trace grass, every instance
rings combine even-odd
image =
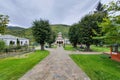
[[[52,48],[57,48],[57,45],[52,45],[51,49]]]
[[[18,80],[18,78],[20,78],[22,76],[29,70],[38,63],[46,57],[49,53],[48,51],[37,51],[32,53],[19,56],[6,58],[4,59],[0,59],[0,80]]]
[[[103,47],[92,45],[91,45],[90,49],[95,52],[110,52],[110,48],[108,47]],[[79,45],[77,48],[73,48],[73,46],[71,45],[66,45],[64,49],[70,51],[76,51],[76,50],[80,51],[84,51],[84,49],[80,49]]]
[[[92,45],[91,46],[91,50],[97,52],[110,52],[110,48],[108,47],[103,47]]]
[[[64,50],[73,51],[77,50],[71,45],[65,45]]]
[[[81,54],[75,55],[73,54],[69,56],[76,62],[76,63],[81,69],[82,67],[83,72],[84,70],[85,72],[91,79],[92,80],[120,80],[120,63],[118,62],[116,62],[108,58],[108,56],[103,54],[97,55],[81,55],[83,54],[79,55]]]

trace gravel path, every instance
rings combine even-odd
[[[24,76],[19,79],[20,80],[90,80],[88,76],[77,66],[69,56],[65,50],[64,51],[63,47],[59,47],[56,49],[50,49],[49,52],[50,50],[50,55],[41,62],[35,66],[32,70],[28,71]]]

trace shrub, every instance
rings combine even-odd
[[[0,40],[0,50],[1,50],[5,49],[6,45],[4,41]]]

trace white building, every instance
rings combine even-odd
[[[12,42],[15,43],[12,45],[16,46],[17,44],[17,38],[19,41],[21,46],[28,45],[29,45],[29,39],[16,37],[11,35],[1,35],[0,33],[0,40],[3,40],[6,44],[7,45],[9,46],[11,41]]]
[[[59,32],[57,37],[56,40],[55,44],[70,44],[70,43],[69,39],[65,38],[66,39],[63,39],[62,34],[63,33]]]
[[[65,42],[63,43],[67,44],[71,44],[70,43],[69,39],[65,38],[64,40]]]
[[[59,32],[57,38],[56,37],[56,42],[54,43],[59,44],[64,44],[64,39],[62,38],[62,34],[63,33]]]

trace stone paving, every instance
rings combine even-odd
[[[24,76],[19,79],[20,80],[90,80],[88,76],[77,66],[69,56],[67,53],[69,52],[64,51],[63,47],[59,47],[56,49],[49,49],[50,53],[50,55],[41,62],[35,66],[32,70],[28,71]]]

